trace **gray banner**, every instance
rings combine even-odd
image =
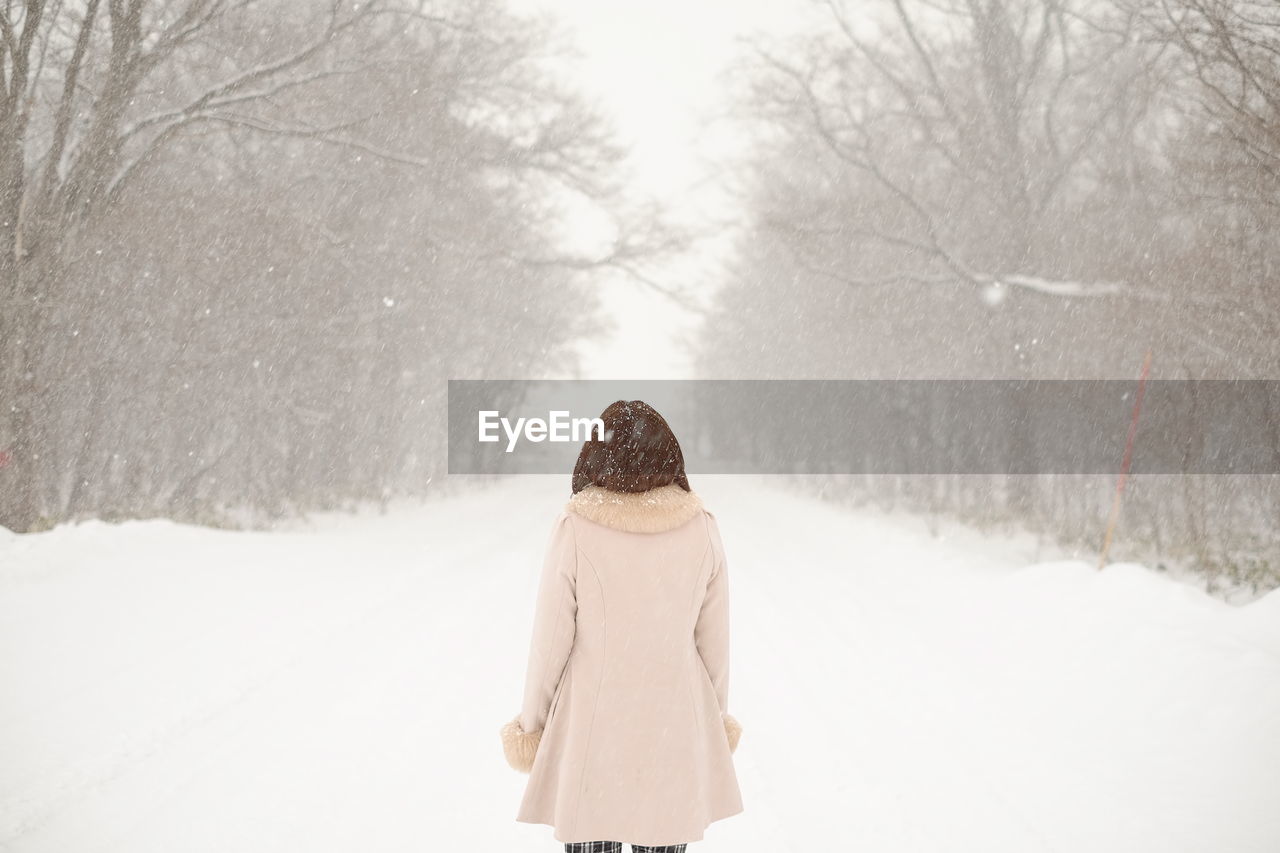
[[[569,473],[586,436],[586,425],[579,422],[575,440],[573,419],[592,419],[616,399],[642,399],[664,414],[681,442],[689,473],[992,474],[1103,474],[1120,470],[1139,383],[1125,380],[450,380],[448,384],[448,461],[450,474]],[[1146,383],[1134,440],[1131,474],[1280,474],[1280,380],[1151,380]]]

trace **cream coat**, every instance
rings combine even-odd
[[[715,519],[695,495],[673,484],[643,493],[623,494],[590,487],[575,495],[554,525],[540,580],[522,712],[501,729],[508,763],[530,775],[516,820],[554,826],[554,839],[564,842],[607,840],[655,846],[701,841],[706,825],[744,810],[731,755],[742,729],[727,712],[729,673],[729,603],[727,566]]]

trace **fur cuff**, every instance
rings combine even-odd
[[[523,773],[527,773],[531,771],[542,734],[541,730],[530,733],[522,730],[519,714],[501,727],[501,736],[505,757],[511,767]]]
[[[742,726],[733,716],[726,713],[724,716],[724,726],[731,753],[735,751],[742,733]]]

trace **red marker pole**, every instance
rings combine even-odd
[[[1150,348],[1146,353],[1139,381],[1120,472],[1098,564],[1099,570],[1105,566],[1115,527],[1117,523],[1121,505],[1121,497],[1127,479],[1132,457],[1132,453],[1141,406],[1152,359],[1152,352]]]

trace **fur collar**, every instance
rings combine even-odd
[[[611,491],[595,486],[588,486],[573,496],[566,508],[586,519],[611,528],[634,533],[656,533],[676,528],[693,519],[702,509],[702,502],[696,493],[686,491],[678,485],[672,484],[644,492],[624,493]]]

